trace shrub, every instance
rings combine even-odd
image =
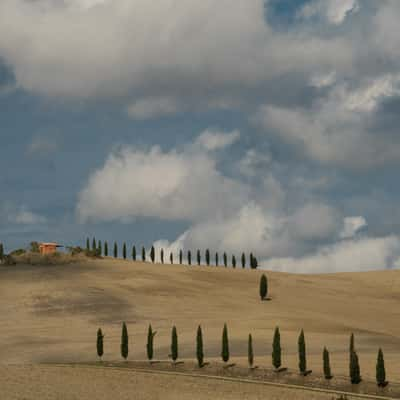
[[[124,321],[122,326],[121,343],[121,356],[126,360],[128,356],[129,352],[129,340],[127,327]]]
[[[274,332],[272,354],[272,362],[273,366],[277,369],[281,367],[281,353],[280,334],[279,327],[276,327]]]
[[[38,253],[40,252],[39,243],[36,241],[32,241],[30,244],[30,251],[33,253]],[[1,259],[1,255],[0,253],[0,257]],[[1,254],[1,250],[0,252]]]
[[[24,249],[16,249],[12,251],[8,254],[11,256],[20,256],[25,254],[26,252],[26,250]]]
[[[261,300],[265,300],[268,294],[268,283],[267,278],[265,274],[263,274],[260,279],[259,292]]]
[[[99,328],[97,332],[97,354],[100,359],[101,359],[104,353],[103,342],[104,335],[103,334],[101,329]]]

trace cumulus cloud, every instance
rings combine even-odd
[[[344,218],[343,227],[343,228],[340,234],[340,238],[350,238],[354,236],[358,231],[367,226],[367,223],[364,217],[360,216],[355,216],[357,217],[348,217]]]
[[[2,203],[0,209],[0,221],[5,225],[39,225],[44,224],[48,221],[46,217],[34,212],[28,207],[24,205],[20,206],[16,206],[10,203]]]
[[[197,139],[195,145],[198,145],[210,151],[215,150],[223,149],[230,146],[240,138],[240,133],[237,129],[231,132],[221,132],[217,130],[208,129],[201,134]]]
[[[141,120],[150,119],[156,117],[163,117],[176,114],[179,110],[179,106],[177,101],[173,98],[167,97],[157,97],[155,98],[147,98],[138,100],[128,106],[127,111],[128,115],[133,119]]]

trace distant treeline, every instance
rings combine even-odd
[[[222,253],[221,265],[220,262],[219,253],[216,251],[212,260],[209,248],[202,252],[198,249],[195,254],[196,258],[195,262],[197,265],[205,265],[209,266],[212,264],[216,266],[222,265],[226,267],[230,266],[235,269],[237,265],[236,255],[232,255],[229,260],[226,252]],[[112,249],[109,246],[107,241],[103,242],[94,238],[91,241],[88,237],[86,240],[86,251],[88,254],[108,257],[108,256],[119,257],[119,249],[118,244],[114,241]],[[157,251],[153,245],[147,255],[146,249],[143,245],[141,248],[141,253],[139,256],[135,244],[130,249],[130,258],[135,261],[139,259],[144,262],[146,262],[148,258],[153,264],[156,260],[156,251],[159,252],[159,259],[162,264],[164,264],[166,255],[163,248],[157,249]],[[183,264],[185,255],[187,265],[192,265],[192,251],[190,250],[184,251],[180,249],[177,255],[172,252],[169,253],[169,261],[172,265],[176,256],[179,264]],[[258,262],[256,257],[250,252],[248,259],[243,251],[240,258],[240,266],[245,269],[248,265],[252,269],[258,269]],[[122,248],[122,259],[128,259],[128,249],[126,243],[123,243]],[[202,254],[204,254],[204,260],[202,264]]]

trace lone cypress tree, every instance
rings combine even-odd
[[[199,368],[202,368],[204,365],[204,360],[203,345],[202,330],[200,325],[199,325],[197,330],[196,343],[196,355]]]
[[[251,253],[250,258],[250,265],[251,269],[257,269],[258,265],[258,261],[257,261],[256,257],[254,257]]]
[[[117,244],[118,243],[114,242],[114,249],[113,253],[115,259],[116,258],[118,257],[118,249]]]
[[[235,255],[232,255],[232,267],[235,268],[236,268],[236,259]]]
[[[275,369],[279,369],[281,366],[281,353],[280,334],[279,327],[276,327],[274,333],[272,351],[272,363],[275,368]]]
[[[126,259],[127,257],[127,249],[125,241],[123,244],[123,259]]]
[[[179,252],[179,264],[182,264],[183,260],[183,253],[181,249]]]
[[[170,256],[170,263],[173,264],[173,254],[171,251]]]
[[[358,356],[355,350],[353,350],[350,356],[350,379],[352,384],[359,384],[361,381],[360,369]]]
[[[354,336],[354,335],[352,332],[350,338],[349,350],[350,356],[351,354],[351,353],[355,351]]]
[[[190,267],[191,263],[191,252],[189,249],[187,257],[188,259],[188,264]]]
[[[152,246],[150,252],[150,258],[152,262],[153,264],[155,260],[155,251],[154,246]]]
[[[178,358],[178,340],[177,331],[175,326],[174,325],[172,329],[171,340],[171,357],[174,363],[175,363]]]
[[[136,249],[135,245],[133,245],[132,250],[132,260],[135,261],[136,261],[136,257],[137,257],[136,253]]]
[[[101,256],[102,254],[102,243],[100,239],[98,242],[98,249],[97,247],[98,255]]]
[[[383,352],[382,351],[380,347],[379,349],[377,358],[376,369],[376,380],[377,384],[379,387],[383,387],[387,385],[385,368]]]
[[[227,267],[227,255],[224,251],[223,258],[223,262],[225,267]]]
[[[219,264],[219,257],[218,252],[216,252],[215,257],[215,265],[218,266]]]
[[[260,279],[259,292],[261,300],[265,300],[268,294],[268,283],[267,278],[265,274],[263,274]]]
[[[246,264],[246,258],[244,253],[242,253],[241,260],[242,268],[245,268]]]
[[[298,339],[298,346],[299,366],[299,370],[301,374],[305,375],[307,371],[306,360],[306,346],[305,341],[304,332],[302,329]]]
[[[97,245],[95,237],[93,237],[92,242],[92,251],[96,251],[97,249]]]
[[[205,257],[206,265],[209,266],[210,264],[210,253],[209,249],[206,249],[205,253]]]
[[[121,345],[121,356],[126,360],[128,356],[129,350],[129,340],[127,327],[124,321],[122,326]]]
[[[252,368],[253,366],[254,361],[254,357],[252,341],[252,336],[253,335],[249,334],[248,339],[248,360],[249,368]]]
[[[4,257],[4,248],[3,243],[0,243],[0,259],[1,261]]]
[[[154,353],[153,347],[154,337],[156,333],[157,332],[153,332],[151,324],[150,324],[148,329],[147,346],[146,345],[147,351],[147,356],[150,362],[151,361],[152,361]]]
[[[146,260],[146,251],[144,245],[142,248],[142,261],[145,262]]]
[[[103,342],[104,335],[103,334],[101,329],[99,328],[97,332],[97,341],[96,345],[97,349],[97,354],[101,361],[101,359],[104,353]]]
[[[197,250],[197,262],[200,267],[201,261],[201,255],[200,250]]]
[[[86,250],[89,251],[90,249],[90,242],[88,237],[87,236],[86,243]]]
[[[164,251],[165,250],[161,249],[160,254],[161,263],[164,264]]]
[[[323,352],[323,365],[324,377],[329,380],[333,378],[332,377],[330,365],[330,357],[329,352],[326,347],[324,347]]]
[[[104,256],[107,257],[108,257],[108,245],[107,241],[105,241],[104,246]]]
[[[226,323],[224,325],[222,336],[222,342],[221,357],[222,359],[225,363],[229,361],[230,354],[229,353],[229,346],[228,331]]]

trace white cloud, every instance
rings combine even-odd
[[[307,3],[303,6],[299,13],[299,17],[308,18],[316,16],[320,16],[332,24],[338,25],[344,22],[346,18],[350,13],[354,13],[358,11],[360,7],[357,0],[315,0]]]
[[[179,110],[179,105],[176,99],[168,97],[159,97],[155,98],[147,98],[138,100],[128,106],[127,111],[128,115],[133,119],[141,120],[150,119],[156,117],[162,117],[176,114]]]
[[[367,226],[367,223],[364,217],[360,216],[355,216],[357,217],[348,217],[344,218],[343,224],[343,228],[340,234],[340,238],[350,238],[354,236],[359,230]]]
[[[157,146],[148,151],[143,151],[132,149],[125,149],[110,155],[102,168],[91,175],[87,185],[80,194],[77,210],[81,220],[90,219],[95,221],[122,220],[128,217],[140,216],[167,219],[196,220],[212,215],[216,217],[225,215],[235,209],[246,200],[248,188],[244,185],[223,176],[216,168],[216,161],[205,153],[196,153],[189,148],[181,152],[174,151],[164,152]]]
[[[201,134],[197,139],[195,144],[200,146],[210,151],[223,149],[230,146],[240,138],[240,133],[237,129],[231,132],[221,132],[216,130],[208,129]]]

